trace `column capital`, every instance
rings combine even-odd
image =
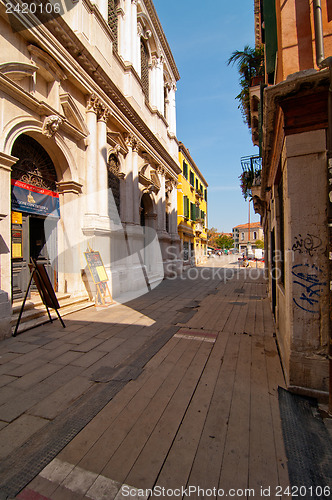
[[[166,177],[166,171],[165,167],[164,167],[161,165],[157,165],[156,168],[157,173],[164,177]]]
[[[128,147],[131,147],[134,152],[138,152],[139,150],[140,144],[136,137],[133,135],[129,133],[125,136],[125,142]]]
[[[108,119],[111,114],[111,110],[105,105],[103,103],[99,102],[97,109],[97,119],[98,121],[102,121],[106,123]]]
[[[91,111],[97,114],[98,110],[98,107],[100,103],[100,99],[94,94],[90,94],[87,99],[87,106],[86,104],[87,111]]]

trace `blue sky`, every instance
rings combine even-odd
[[[154,4],[172,52],[181,77],[177,85],[176,101],[177,105],[177,137],[189,150],[195,162],[209,184],[208,193],[208,227],[216,227],[219,231],[230,232],[232,227],[248,221],[248,202],[245,202],[240,189],[238,177],[242,171],[240,161],[241,156],[258,154],[258,148],[252,145],[250,131],[244,123],[235,97],[239,92],[237,67],[227,66],[226,62],[234,50],[243,50],[245,45],[254,46],[254,0],[154,0]],[[251,205],[251,221],[259,221],[259,216],[255,214]]]

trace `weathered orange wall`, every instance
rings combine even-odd
[[[312,0],[276,0],[277,29],[278,35],[278,48],[276,72],[276,83],[285,80],[289,74],[312,68],[316,68],[314,20],[313,11],[313,4]],[[322,10],[325,58],[332,55],[332,0],[322,0]]]

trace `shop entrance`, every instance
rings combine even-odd
[[[59,200],[56,185],[56,174],[54,166],[50,157],[41,145],[31,137],[23,134],[15,141],[12,151],[12,155],[18,157],[19,161],[12,167],[12,197],[11,201],[12,213],[12,291],[13,300],[23,298],[28,285],[30,274],[28,265],[31,257],[44,264],[54,288],[57,291],[57,224],[60,215],[59,208]]]

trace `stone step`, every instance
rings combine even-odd
[[[29,301],[28,308],[25,307],[22,315],[17,333],[21,333],[42,324],[49,322],[49,319],[46,308],[40,299],[35,301]],[[94,302],[91,302],[88,297],[84,296],[80,297],[72,297],[68,294],[64,294],[60,296],[57,293],[57,297],[60,305],[59,313],[61,317],[63,317],[73,312],[75,312],[94,306]],[[14,308],[15,311],[12,317],[12,332],[14,332],[17,322],[21,306],[21,302],[18,308],[16,303]],[[49,308],[52,319],[57,319],[58,317],[55,310]]]

